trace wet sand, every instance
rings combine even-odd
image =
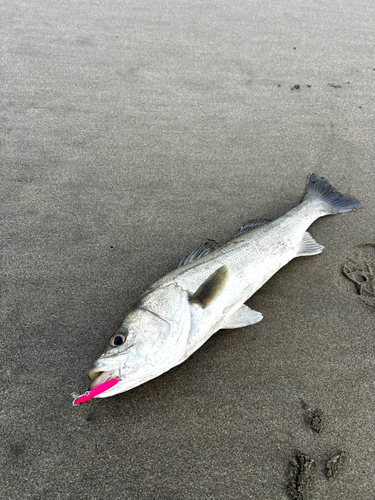
[[[148,0],[99,2],[59,2],[35,0],[21,4],[7,2],[1,7],[0,26],[2,35],[0,156],[2,169],[3,323],[1,338],[1,497],[9,499],[61,498],[66,499],[288,499],[290,463],[295,463],[294,481],[302,481],[296,457],[306,456],[315,464],[303,486],[313,499],[371,499],[375,498],[374,346],[373,267],[375,199],[374,6],[370,0],[307,3],[300,0],[268,2],[152,2]],[[130,306],[150,284],[174,268],[184,255],[209,237],[223,243],[251,218],[276,218],[300,202],[309,172],[325,174],[339,189],[359,198],[364,206],[360,211],[323,218],[314,223],[309,232],[325,249],[321,255],[296,259],[274,276],[247,304],[264,315],[263,321],[248,328],[218,332],[186,362],[162,376],[127,393],[73,407],[70,394],[87,390],[87,373]]]

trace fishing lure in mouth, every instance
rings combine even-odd
[[[76,406],[89,400],[108,390],[114,386],[119,382],[122,380],[120,379],[113,379],[105,382],[99,385],[88,391],[84,394],[79,396],[77,396],[73,394],[72,396],[74,397],[73,406]]]

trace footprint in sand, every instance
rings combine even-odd
[[[354,248],[346,258],[342,267],[342,272],[348,279],[354,283],[360,299],[369,306],[375,308],[375,245],[369,244],[363,244]]]

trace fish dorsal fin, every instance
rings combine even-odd
[[[302,240],[298,249],[297,256],[306,256],[315,255],[320,253],[323,251],[324,247],[316,242],[309,232],[305,232],[303,236]]]
[[[272,221],[268,219],[253,219],[248,222],[242,226],[241,227],[237,235],[238,236],[243,234],[249,231],[256,229],[261,226],[270,222]]]
[[[225,286],[228,280],[229,275],[228,270],[226,266],[222,266],[210,275],[190,298],[191,302],[197,303],[203,308],[207,307],[221,292]]]
[[[218,243],[213,240],[209,239],[203,243],[196,248],[190,253],[182,259],[178,266],[179,267],[186,265],[195,261],[215,250],[219,247]]]
[[[246,305],[242,305],[234,314],[222,328],[227,329],[231,329],[244,327],[249,325],[254,324],[262,320],[264,316],[259,312],[255,311],[251,309]]]

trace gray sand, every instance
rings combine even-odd
[[[372,0],[319,2],[289,1],[98,1],[8,1],[0,6],[1,58],[1,137],[3,243],[3,326],[1,336],[1,499],[121,499],[287,499],[288,464],[302,448],[316,464],[310,491],[312,499],[373,499],[375,495],[374,309],[358,296],[356,284],[342,275],[342,266],[358,245],[375,244],[375,115],[374,4]],[[247,304],[264,314],[262,323],[243,329],[219,332],[185,363],[147,384],[113,398],[91,401],[75,409],[70,394],[87,390],[87,372],[131,304],[152,283],[175,267],[183,255],[209,237],[224,243],[250,218],[275,218],[299,203],[310,171],[327,175],[339,188],[361,199],[364,209],[318,220],[311,228],[312,236],[326,248],[321,255],[296,259],[270,280]],[[331,482],[324,476],[327,461],[344,449],[349,453],[345,466]],[[318,434],[307,425],[303,404],[323,411],[324,425]]]

